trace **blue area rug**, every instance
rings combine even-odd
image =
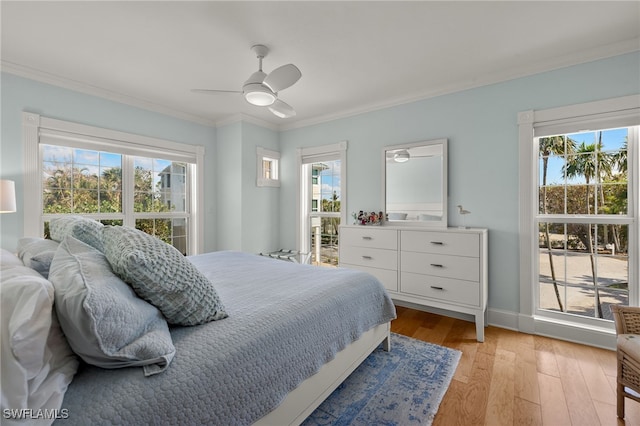
[[[453,376],[461,355],[459,351],[391,333],[391,352],[386,352],[379,347],[304,421],[303,426],[324,425],[403,425],[431,425],[435,415]]]

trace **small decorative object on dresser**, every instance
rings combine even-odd
[[[382,211],[377,213],[372,211],[373,212],[366,212],[361,210],[358,214],[356,219],[356,223],[363,225],[380,225],[383,221],[384,217]]]
[[[339,261],[340,266],[358,269],[370,273],[379,279],[395,301],[403,302],[467,314],[474,315],[478,341],[483,342],[488,292],[488,231],[484,229],[445,228],[437,230],[410,228],[398,226],[385,226],[374,228],[366,228],[359,226],[340,226]]]

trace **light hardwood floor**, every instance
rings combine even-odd
[[[474,323],[397,306],[398,318],[392,322],[391,331],[421,340],[460,350],[462,356],[451,384],[441,404],[433,426],[465,425],[519,425],[577,426],[600,425],[640,425],[640,403],[626,399],[626,420],[619,420],[616,415],[616,357],[615,352],[549,338],[520,333],[491,326],[486,329],[484,343],[477,342]]]

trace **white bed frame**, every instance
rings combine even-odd
[[[371,354],[382,342],[385,351],[390,351],[390,323],[384,323],[373,328],[366,332],[356,341],[338,353],[334,359],[321,367],[318,372],[301,383],[298,387],[288,394],[280,405],[274,410],[257,421],[254,425],[267,426],[299,425]]]

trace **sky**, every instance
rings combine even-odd
[[[603,152],[613,153],[621,150],[627,137],[628,132],[628,128],[622,128],[602,131],[602,136]],[[547,185],[560,184],[564,184],[563,167],[565,163],[565,158],[561,156],[550,156],[547,167]],[[571,139],[575,141],[577,146],[584,142],[586,146],[598,142],[598,132],[593,131],[583,132],[570,134],[566,135]],[[583,184],[587,182],[584,177],[579,176],[567,180],[567,184]],[[539,182],[542,186],[543,177],[542,160],[540,157],[539,162]]]
[[[341,200],[341,194],[340,187],[341,183],[340,170],[340,161],[338,160],[333,161],[323,162],[327,167],[327,168],[319,172],[319,183],[321,183],[321,198],[331,200],[333,196],[334,190],[338,196],[338,200]]]
[[[69,165],[73,163],[74,167],[82,169],[84,174],[89,175],[101,175],[104,171],[114,167],[122,168],[122,154],[117,154],[104,152],[52,145],[41,144],[43,165],[44,172],[57,169],[65,164]],[[154,179],[154,186],[160,179],[159,173],[172,163],[170,160],[155,159],[142,157],[134,157],[134,167],[140,167],[147,170],[152,170]]]

